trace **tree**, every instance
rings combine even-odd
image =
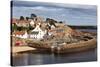
[[[63,23],[61,20],[59,23]]]
[[[34,28],[29,24],[28,30],[33,30]]]
[[[38,17],[34,14],[31,14],[31,19],[35,19],[33,18]]]
[[[24,20],[24,17],[22,16],[20,16],[20,20]]]
[[[18,31],[22,31],[23,29],[23,27],[21,26],[17,28]]]
[[[15,23],[13,24],[11,29],[13,30],[11,31],[16,31],[17,29],[17,25]]]
[[[56,27],[55,23],[56,21],[52,19],[51,18],[49,24],[52,25],[54,25]]]
[[[29,17],[26,17],[27,22],[29,19]]]
[[[58,22],[53,19],[47,18],[46,17],[46,22],[50,24],[50,25],[54,25],[56,27],[55,23],[56,23]]]
[[[50,19],[51,18],[46,18],[46,21],[49,21]]]

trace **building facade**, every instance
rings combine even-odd
[[[42,30],[44,29],[41,29],[40,25],[41,27],[41,23],[38,23],[35,28],[36,29],[33,29],[29,35],[30,35],[30,38],[37,39],[43,39],[44,35],[47,33],[46,29]]]

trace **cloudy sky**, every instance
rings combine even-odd
[[[41,16],[45,18],[52,18],[58,21],[64,21],[67,23],[65,24],[76,25],[97,25],[97,7],[94,5],[86,5],[68,4],[54,3],[50,3],[36,2],[32,1],[34,2],[26,1],[13,1],[12,8],[13,11],[12,12],[13,17],[18,18],[21,16],[26,16],[24,17],[29,16],[30,16],[31,13],[33,13],[39,16]]]

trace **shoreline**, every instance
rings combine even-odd
[[[27,46],[12,46],[11,49],[12,49],[11,52],[12,54],[16,54],[16,53],[25,51],[32,50],[36,50],[36,48],[34,48]]]

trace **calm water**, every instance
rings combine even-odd
[[[16,66],[25,65],[36,65],[49,64],[64,63],[80,62],[92,61],[96,61],[97,59],[97,49],[95,49],[97,48],[85,51],[73,53],[68,53],[70,54],[66,53],[64,54],[60,54],[46,53],[42,53],[30,51],[26,52],[20,53],[16,56],[12,57],[12,65]],[[92,31],[93,32],[97,30],[92,30],[90,32]],[[89,32],[89,30],[84,30],[87,31]]]
[[[52,54],[48,53],[32,53],[32,51],[27,53],[26,51],[26,53],[22,53],[18,55],[13,57],[12,62],[13,60],[13,64],[14,66],[29,65],[36,65],[49,64],[64,63],[80,62],[92,61],[96,61],[97,59],[97,51],[96,50],[98,49],[92,49],[90,50],[76,53],[64,54],[54,54],[50,53]]]
[[[92,32],[96,33],[95,32],[97,33],[97,30],[95,29],[76,29],[79,31],[83,31]]]

